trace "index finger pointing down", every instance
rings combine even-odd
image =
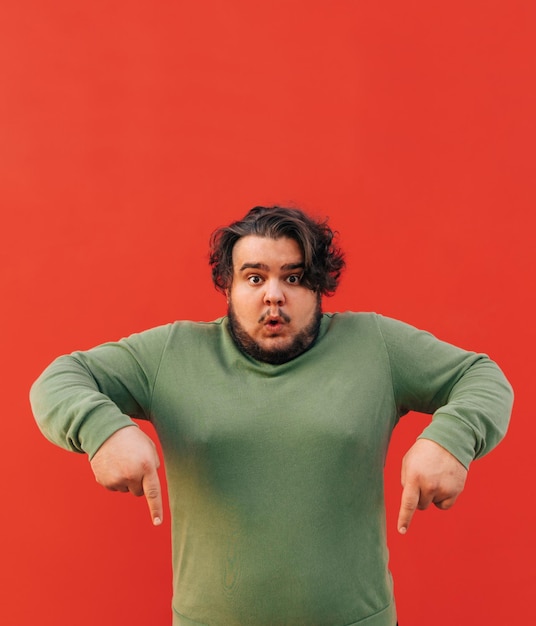
[[[159,478],[156,469],[150,473],[145,475],[142,480],[143,492],[147,501],[151,515],[152,520],[154,525],[159,525],[162,523],[163,515],[163,510],[161,488]]]
[[[407,532],[413,516],[418,506],[420,495],[420,490],[416,485],[406,484],[404,487],[402,494],[397,526],[398,530],[401,534],[405,534]]]

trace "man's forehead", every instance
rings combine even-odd
[[[299,244],[293,239],[287,237],[273,238],[254,235],[247,235],[238,240],[233,249],[233,263],[234,269],[239,271],[246,267],[258,267],[264,269],[290,267],[303,267],[303,255]]]

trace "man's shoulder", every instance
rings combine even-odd
[[[145,335],[163,335],[175,333],[194,333],[219,332],[225,324],[227,317],[221,317],[210,321],[201,321],[182,319],[173,321],[146,329],[136,334]]]
[[[181,320],[173,322],[170,326],[170,332],[169,339],[170,343],[178,342],[182,343],[186,342],[190,342],[195,344],[220,345],[221,341],[229,335],[228,328],[228,318],[225,316],[209,321],[203,321]]]
[[[346,311],[342,312],[324,312],[321,327],[320,337],[325,336],[332,338],[343,337],[349,340],[351,337],[358,338],[362,338],[368,335],[375,335],[380,333],[380,325],[381,315],[374,312],[363,312]]]
[[[226,318],[222,317],[209,322],[186,320],[179,320],[156,326],[134,333],[120,340],[120,344],[124,343],[130,346],[136,346],[145,348],[162,349],[176,343],[185,343],[199,341],[205,338],[215,337],[222,333],[225,323]]]
[[[205,335],[218,334],[225,330],[227,321],[227,317],[222,317],[209,321],[178,320],[170,324],[170,332],[173,333],[197,335]]]
[[[376,325],[378,324],[378,320],[381,316],[374,312],[365,312],[345,311],[343,312],[327,312],[323,314],[324,320],[327,321],[330,326],[336,325],[337,326],[341,325],[346,326],[359,326]]]
[[[341,332],[345,332],[349,333],[353,332],[365,333],[377,335],[385,340],[389,338],[397,340],[404,338],[413,337],[416,333],[430,335],[426,331],[420,330],[414,326],[406,322],[374,312],[362,312],[344,311],[346,312],[324,313],[324,323],[326,327],[326,331],[337,329]]]

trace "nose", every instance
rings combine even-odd
[[[264,304],[271,306],[282,306],[285,302],[285,298],[284,291],[279,281],[277,280],[270,280],[266,282],[266,287],[264,295]]]

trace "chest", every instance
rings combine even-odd
[[[224,364],[212,355],[186,361],[171,359],[164,363],[155,388],[153,407],[153,419],[164,447],[176,454],[189,455],[260,458],[297,458],[302,454],[321,458],[327,454],[341,454],[378,455],[383,459],[396,416],[388,364],[380,352],[347,353],[340,349],[334,354],[327,353],[320,359],[312,355],[285,368],[263,370],[243,359]]]

